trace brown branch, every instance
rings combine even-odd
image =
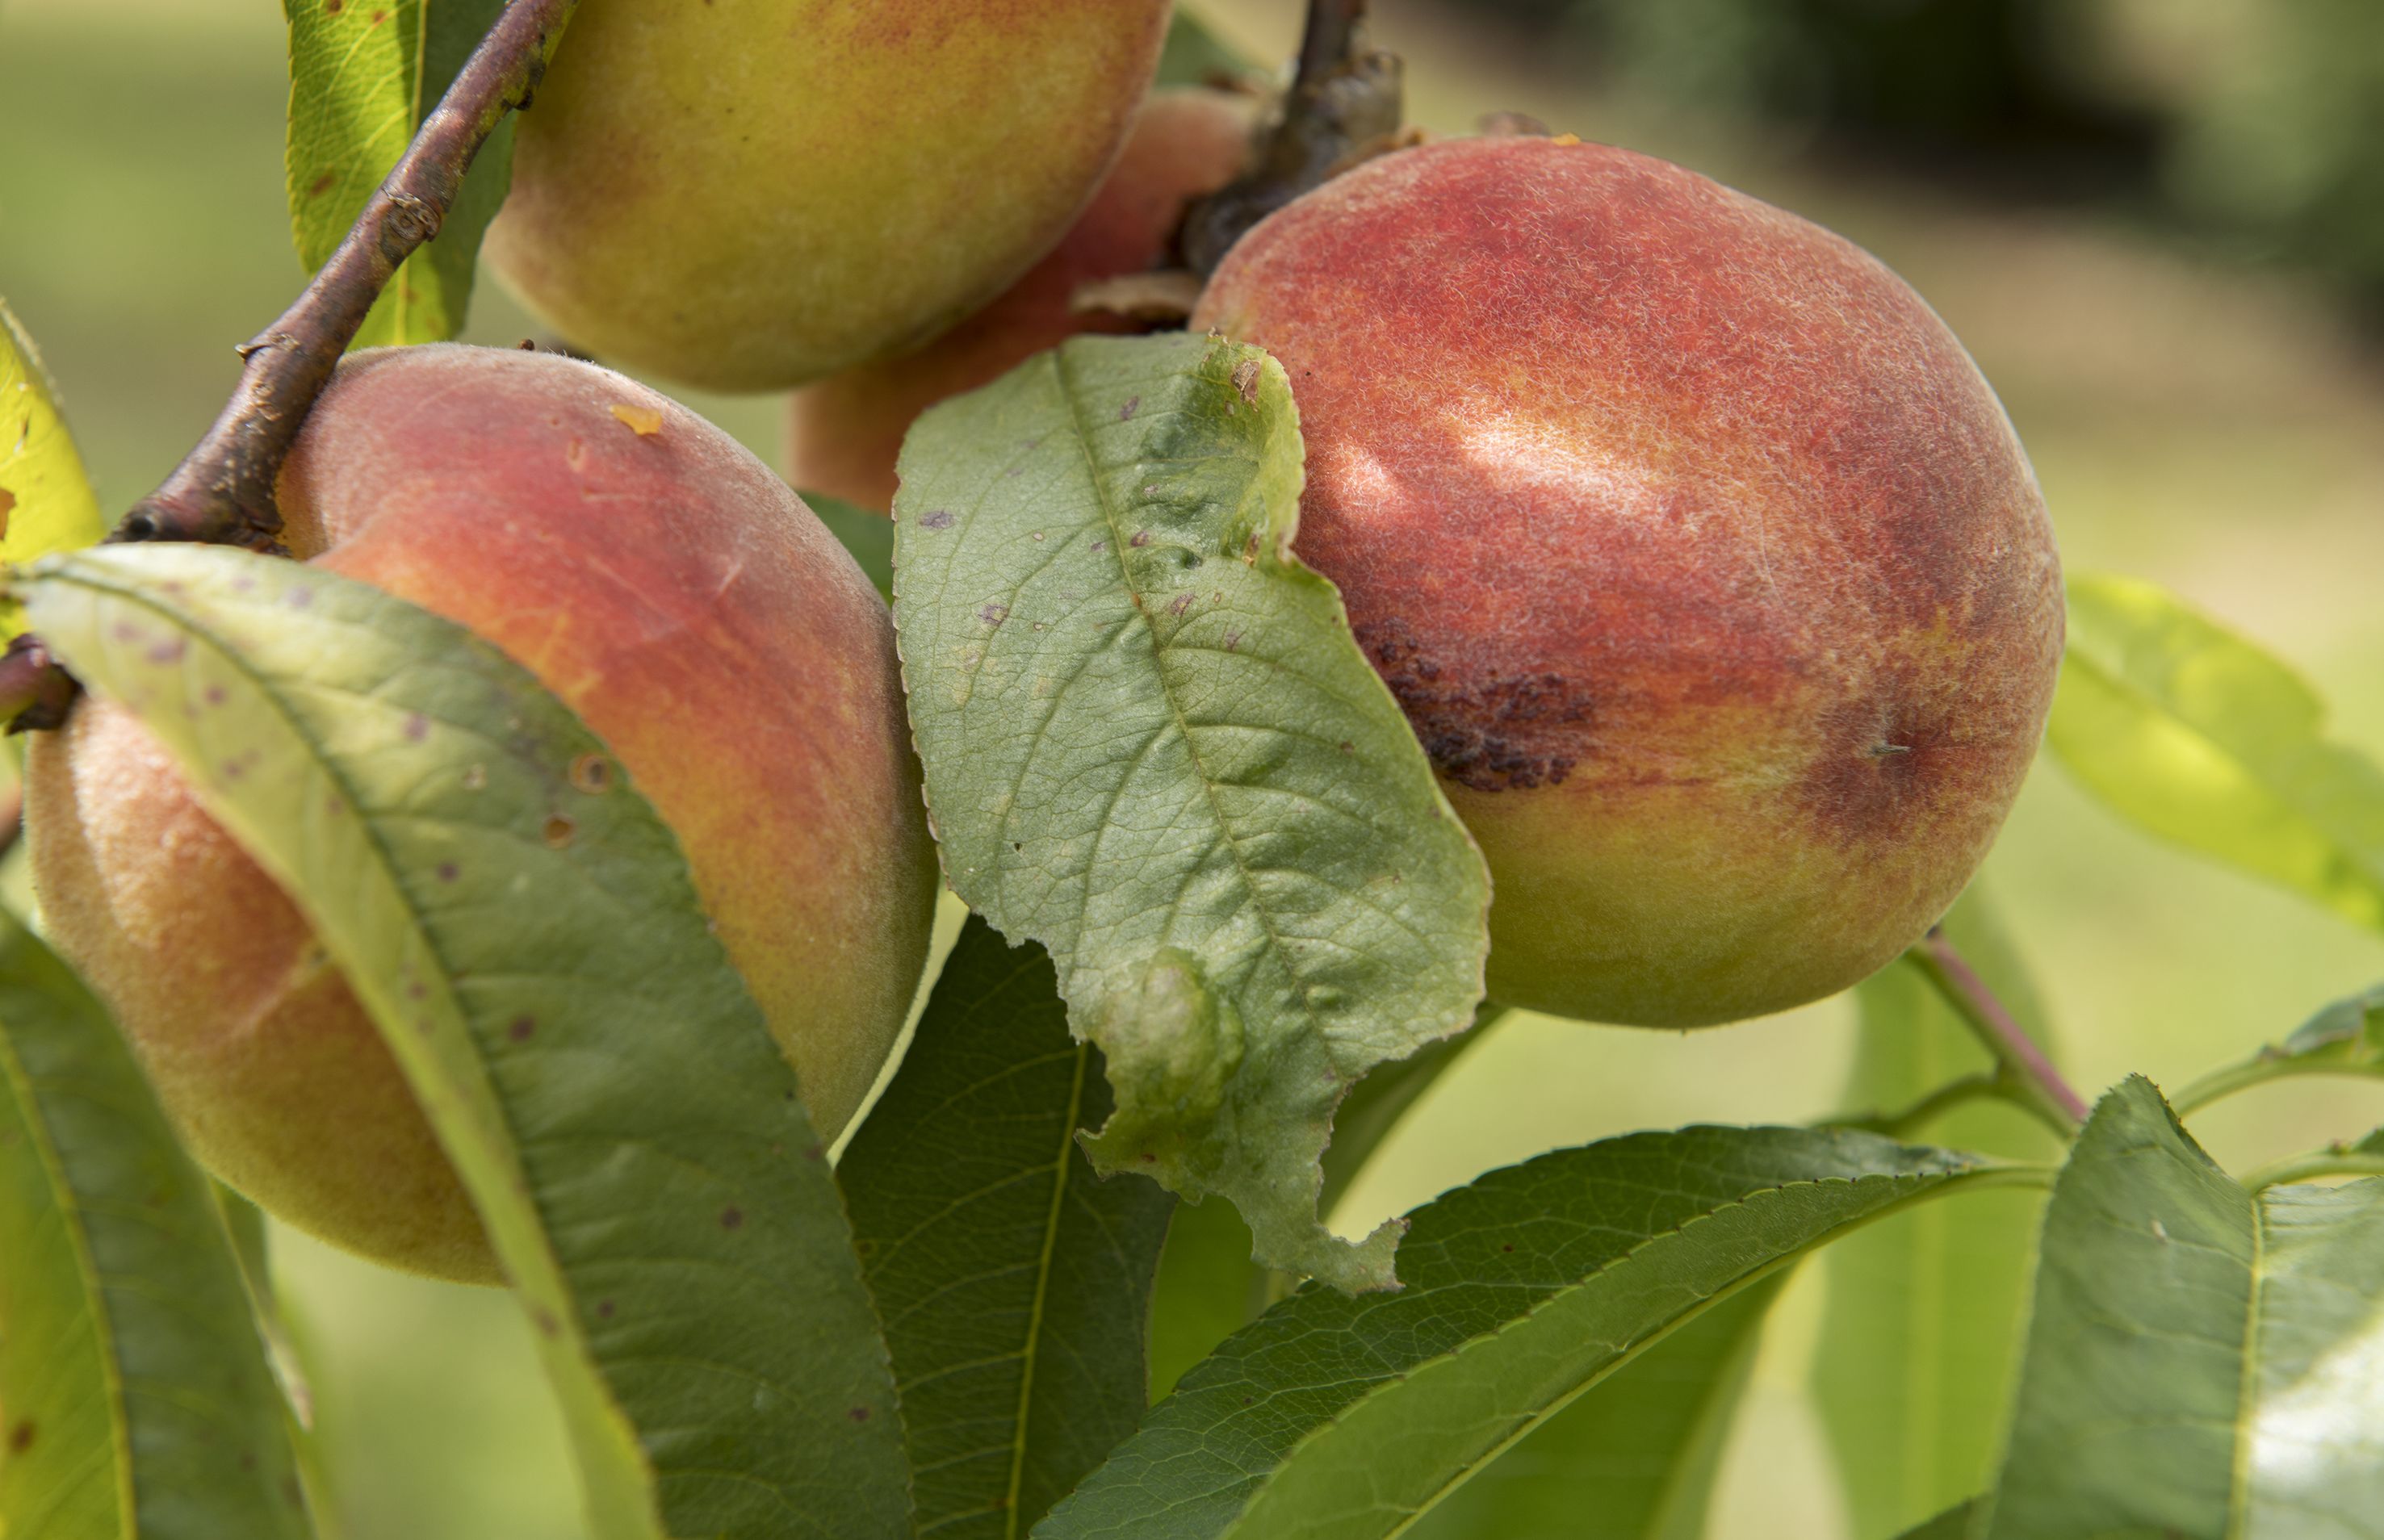
[[[279,471],[312,406],[379,296],[405,259],[438,233],[476,154],[509,112],[528,105],[577,0],[510,0],[344,238],[290,308],[267,330],[240,349],[244,364],[241,380],[209,431],[156,490],[134,505],[108,538],[114,541],[173,540],[275,549],[281,525],[274,490]],[[77,689],[34,638],[19,637],[0,660],[0,717],[12,732],[59,727]]]
[[[1236,240],[1263,217],[1363,158],[1398,143],[1402,110],[1401,67],[1397,56],[1363,47],[1361,25],[1367,0],[1311,0],[1294,81],[1285,98],[1282,114],[1245,176],[1189,207],[1177,242],[1186,265],[1204,276],[1212,272]]]
[[[118,541],[178,540],[270,548],[280,531],[274,482],[304,419],[376,300],[405,259],[437,234],[475,155],[503,118],[532,96],[577,0],[511,0],[344,238],[288,312],[241,350],[245,365],[242,379],[211,429],[163,484],[129,512],[110,539]]]

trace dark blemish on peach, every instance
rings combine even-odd
[[[542,837],[551,849],[561,850],[571,845],[577,827],[569,817],[557,813],[549,816],[542,826]]]
[[[223,705],[228,698],[226,689],[219,685],[210,685],[203,691],[203,698],[206,704],[214,706]]]
[[[223,778],[229,781],[238,780],[243,776],[245,767],[239,758],[223,761],[221,767]]]
[[[417,979],[408,984],[406,990],[407,999],[418,1000],[426,998],[428,992],[426,984]]]
[[[741,1226],[744,1217],[740,1210],[733,1205],[724,1209],[720,1215],[720,1225],[726,1229],[735,1229]]]
[[[421,741],[427,738],[428,724],[428,719],[422,713],[410,713],[404,725],[404,737],[413,741]]]
[[[1139,394],[1128,399],[1119,409],[1118,418],[1121,422],[1131,420],[1138,409],[1140,403]]]
[[[1138,531],[1130,538],[1129,546],[1139,548],[1147,546],[1151,539],[1149,531],[1146,529]]]
[[[36,1437],[36,1425],[31,1419],[19,1421],[10,1430],[7,1442],[10,1452],[20,1455],[31,1447]]]
[[[592,795],[601,794],[609,789],[613,782],[613,771],[609,761],[602,754],[590,752],[580,755],[573,762],[569,771],[569,777],[573,785],[583,792]]]
[[[512,1020],[507,1028],[508,1038],[516,1043],[528,1041],[536,1030],[536,1023],[532,1016],[524,1013]]]
[[[460,871],[456,863],[452,862],[442,862],[436,867],[436,874],[441,881],[452,883],[459,878]]]
[[[955,515],[948,510],[933,510],[922,515],[920,522],[922,528],[938,530],[949,528],[955,522]]]
[[[242,1472],[252,1472],[256,1468],[257,1460],[255,1454],[252,1451],[243,1451],[238,1461],[239,1467]]]
[[[314,596],[312,589],[295,588],[286,593],[284,602],[290,607],[295,609],[303,609],[310,606]]]
[[[615,1302],[610,1299],[600,1300],[596,1308],[596,1313],[600,1319],[611,1319],[615,1313]]]

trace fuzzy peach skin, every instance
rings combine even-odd
[[[2064,626],[2055,547],[2035,477],[1996,398],[1950,331],[1909,288],[1869,255],[1818,227],[1668,163],[1574,140],[1449,141],[1372,161],[1280,211],[1245,236],[1215,275],[1191,324],[1268,347],[1288,369],[1307,444],[1298,553],[1339,584],[1360,642],[1402,703],[1494,874],[1490,992],[1503,1002],[1596,1021],[1684,1027],[1774,1012],[1848,987],[1890,960],[1947,909],[1991,844],[2036,749],[2053,691]]]
[[[1117,163],[1083,214],[1054,250],[985,308],[919,352],[847,370],[793,392],[788,417],[789,478],[798,486],[881,512],[890,510],[896,488],[895,464],[905,431],[921,412],[947,398],[987,384],[1030,356],[1082,332],[1131,333],[1144,328],[1113,312],[1073,313],[1071,298],[1086,282],[1145,271],[1161,265],[1187,204],[1232,181],[1248,161],[1257,103],[1247,95],[1187,87],[1157,93],[1144,105]]]
[[[777,478],[722,432],[679,405],[610,371],[549,354],[438,345],[362,353],[347,361],[312,415],[279,483],[286,540],[296,553],[443,615],[498,645],[578,712],[679,837],[701,900],[796,1071],[816,1132],[834,1136],[863,1099],[903,1020],[925,956],[937,878],[886,608],[852,561]],[[34,737],[27,774],[32,876],[51,938],[116,1011],[194,1151],[222,1178],[290,1223],[389,1264],[451,1278],[494,1282],[497,1271],[474,1212],[374,1028],[292,904],[197,803],[160,745],[122,708],[86,701],[62,732]]]
[[[578,10],[515,137],[512,190],[485,246],[493,269],[528,306],[579,348],[689,384],[731,391],[781,389],[925,343],[1000,292],[1057,242],[1113,159],[1154,68],[1169,0],[607,0]]]

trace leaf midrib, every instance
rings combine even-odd
[[[94,1256],[53,1132],[10,1031],[0,1025],[0,1079],[6,1079],[22,1112],[30,1139],[50,1180],[63,1230],[67,1231],[93,1327],[103,1384],[109,1409],[110,1443],[114,1457],[118,1521],[130,1534],[139,1522],[124,1382],[114,1325]]]
[[[1384,1540],[1397,1540],[1496,1458],[1647,1349],[1714,1305],[1767,1278],[1813,1250],[1918,1202],[1967,1190],[2043,1183],[2045,1174],[2039,1168],[2011,1165],[1975,1165],[1950,1172],[1869,1173],[1856,1177],[1817,1177],[1751,1189],[1730,1200],[1701,1211],[1669,1229],[1651,1235],[1577,1279],[1558,1286],[1518,1314],[1378,1382],[1296,1441],[1256,1484],[1234,1516],[1218,1533],[1218,1540],[1232,1540],[1253,1507],[1308,1447],[1328,1435],[1361,1406],[1395,1392],[1424,1371],[1496,1338],[1592,1286],[1652,1247],[1670,1242],[1715,1216],[1787,1193],[1845,1182],[1916,1183],[1916,1186],[1878,1208],[1829,1229],[1826,1234],[1739,1278],[1630,1346],[1603,1370],[1533,1415],[1485,1454],[1442,1484],[1394,1527],[1382,1533]]]
[[[1266,948],[1290,979],[1304,986],[1305,979],[1278,928],[1232,826],[1219,801],[1214,779],[1208,771],[1163,661],[1167,650],[1141,590],[1133,583],[1125,554],[1125,538],[1100,466],[1092,453],[1093,425],[1085,415],[1067,350],[1053,353],[1053,366],[1095,499],[1111,536],[1110,548],[1119,571],[1119,579],[1150,640],[1153,670],[1175,731],[1184,744],[1220,841],[1232,859],[1237,881],[1266,940]],[[1096,874],[1098,845],[1086,862],[1086,900]],[[1189,885],[1181,883],[1172,902],[1168,927],[1172,936],[1174,913]],[[1313,1023],[1313,1016],[1303,1011],[1299,1016]],[[1070,958],[1072,973],[1077,960]]]
[[[1003,1532],[1008,1540],[1018,1540],[1020,1518],[1020,1497],[1027,1458],[1028,1431],[1039,1341],[1048,1308],[1048,1294],[1064,1203],[1071,1185],[1074,1131],[1081,1110],[1089,1053],[1084,1043],[1077,1044],[1065,1119],[1061,1125],[1061,1148],[1055,1163],[1052,1194],[1047,1213],[1037,1266],[1037,1277],[1025,1341],[1021,1351],[1022,1377],[1015,1412]]]

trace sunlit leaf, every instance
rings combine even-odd
[[[299,1540],[311,1534],[285,1425],[285,1410],[255,1326],[242,1273],[207,1179],[180,1149],[130,1052],[103,1008],[64,963],[11,919],[0,915],[0,1528],[13,1540]]]
[[[1290,554],[1302,468],[1296,416],[1282,368],[1257,349],[1182,336],[1077,340],[922,416],[904,444],[897,504],[895,610],[913,727],[952,887],[1004,933],[1050,949],[1074,1029],[1104,1050],[1118,1108],[1088,1147],[1100,1170],[1144,1172],[1188,1198],[1223,1194],[1251,1224],[1261,1261],[1354,1289],[1390,1285],[1396,1223],[1352,1246],[1318,1223],[1319,1161],[1339,1100],[1369,1070],[1463,1029],[1481,994],[1489,883],[1479,854],[1446,803],[1405,717],[1351,639],[1336,590]]]
[[[4,302],[0,300],[0,563],[20,564],[50,552],[75,549],[97,542],[106,531],[105,522],[80,455],[60,414],[56,390],[44,372],[39,354]],[[20,608],[13,598],[0,600],[0,641],[23,629]]]
[[[2301,893],[2354,923],[2384,930],[2384,767],[2326,736],[2326,705],[2288,666],[2152,583],[2097,576],[2070,581],[2067,651],[2049,727],[2049,745],[2074,776],[2114,810],[2154,834]]]
[[[1925,1197],[2017,1178],[1967,1157],[1842,1130],[1695,1128],[1617,1138],[1491,1174],[1417,1211],[1402,1257],[1403,1290],[1351,1297],[1312,1283],[1228,1340],[1150,1413],[1142,1429],[1037,1530],[1043,1540],[1200,1540],[1222,1535],[1366,1540],[1400,1534],[1480,1466],[1668,1334],[1841,1233]]]
[[[1149,1181],[1099,1178],[1074,1137],[1079,1123],[1105,1115],[1109,1099],[1095,1049],[1071,1038],[1049,960],[1034,945],[1013,950],[980,919],[971,917],[949,957],[900,1071],[844,1154],[838,1172],[892,1356],[913,1470],[918,1534],[991,1540],[1021,1534],[1134,1429],[1146,1405],[1145,1335],[1153,1274],[1174,1198]]]
[[[1955,1204],[1927,1204],[1833,1245],[1822,1259],[1829,1296],[1812,1371],[1816,1401],[1836,1458],[1855,1534],[1894,1534],[1985,1486],[1993,1472],[2018,1361],[2030,1265],[2044,1195],[2017,1187]],[[1918,967],[1900,960],[1857,987],[1859,1029],[1845,1105],[1893,1111],[1966,1074],[1992,1069],[1991,1060]],[[1946,937],[2041,1045],[2051,1041],[2043,1009],[2008,938],[1975,887],[1943,921]],[[2031,1161],[2057,1159],[2058,1142],[2040,1124],[2005,1103],[1969,1103],[1919,1134],[1949,1146]]]
[[[506,0],[282,0],[288,26],[292,88],[285,166],[295,246],[309,272],[326,262],[501,11]],[[376,302],[353,347],[443,341],[461,332],[468,307],[478,246],[510,184],[513,125],[507,118],[479,149],[437,237],[405,262]]]
[[[890,1371],[835,1186],[798,1100],[794,1079],[699,906],[676,839],[620,774],[586,775],[603,746],[524,669],[461,628],[363,584],[310,566],[221,548],[145,544],[49,559],[20,582],[34,626],[88,687],[134,711],[176,758],[205,803],[291,892],[387,1040],[472,1196],[529,1319],[574,1439],[592,1534],[606,1538],[891,1534],[907,1523],[907,1475]]]
[[[2133,1077],[2105,1097],[2081,1136],[2049,1203],[2037,1285],[2008,1452],[1980,1533],[1986,1540],[2064,1540],[2136,1534],[2190,1540],[2360,1540],[2384,1533],[2384,1310],[2378,1306],[2378,1280],[2384,1277],[2384,1181],[2274,1186],[2254,1197],[2208,1161],[2148,1082]]]

